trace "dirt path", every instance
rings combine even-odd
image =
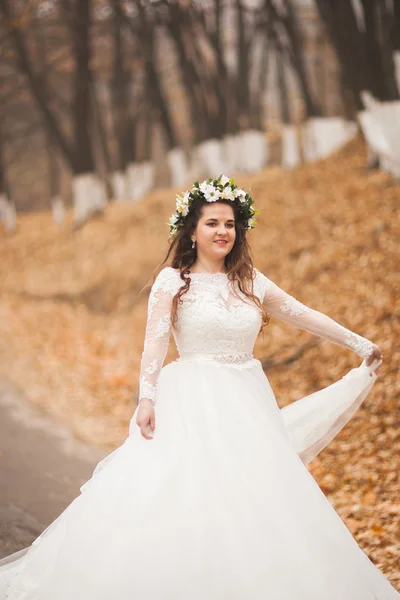
[[[43,417],[26,403],[19,392],[0,380],[0,558],[29,545],[66,507],[80,492],[79,487],[89,479],[96,463],[107,454],[96,448],[87,446],[75,439],[67,429]]]

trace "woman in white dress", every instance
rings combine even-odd
[[[400,595],[359,546],[305,466],[325,447],[356,411],[376,380],[382,357],[378,346],[293,298],[253,267],[245,233],[255,225],[255,211],[251,197],[235,186],[234,181],[223,176],[194,187],[177,201],[177,209],[170,222],[172,264],[161,269],[150,291],[144,351],[142,356],[139,400],[126,441],[99,463],[77,497],[32,545],[0,561],[0,600],[248,600],[399,600]],[[271,315],[356,352],[364,362],[333,384],[280,410],[260,362],[253,357],[253,345],[262,326]],[[163,367],[171,330],[177,345],[180,358]]]

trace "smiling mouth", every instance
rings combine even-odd
[[[215,243],[222,245],[229,243],[225,240],[216,240]]]

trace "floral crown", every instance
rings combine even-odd
[[[192,188],[176,198],[176,211],[170,218],[168,224],[170,227],[170,236],[173,236],[183,224],[186,217],[194,200],[199,199],[209,202],[214,202],[221,199],[224,199],[232,201],[239,200],[240,214],[245,223],[246,230],[254,228],[256,224],[255,214],[261,212],[253,207],[254,202],[250,195],[242,189],[235,185],[234,178],[230,179],[224,175],[220,175],[217,179],[208,179],[199,184],[198,180],[193,184]]]

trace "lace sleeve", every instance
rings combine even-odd
[[[257,277],[260,281],[261,295],[262,303],[268,313],[283,321],[317,336],[326,339],[343,347],[352,350],[362,358],[366,358],[371,354],[373,347],[373,343],[367,339],[347,329],[325,314],[306,306],[283,290],[259,271],[257,271]]]
[[[177,273],[170,267],[165,267],[158,275],[154,282],[149,295],[147,319],[143,353],[142,354],[140,370],[139,391],[139,403],[144,399],[149,399],[154,406],[156,402],[157,384],[159,376],[168,348],[170,336],[171,324],[171,314],[172,300],[179,286],[177,288]]]

